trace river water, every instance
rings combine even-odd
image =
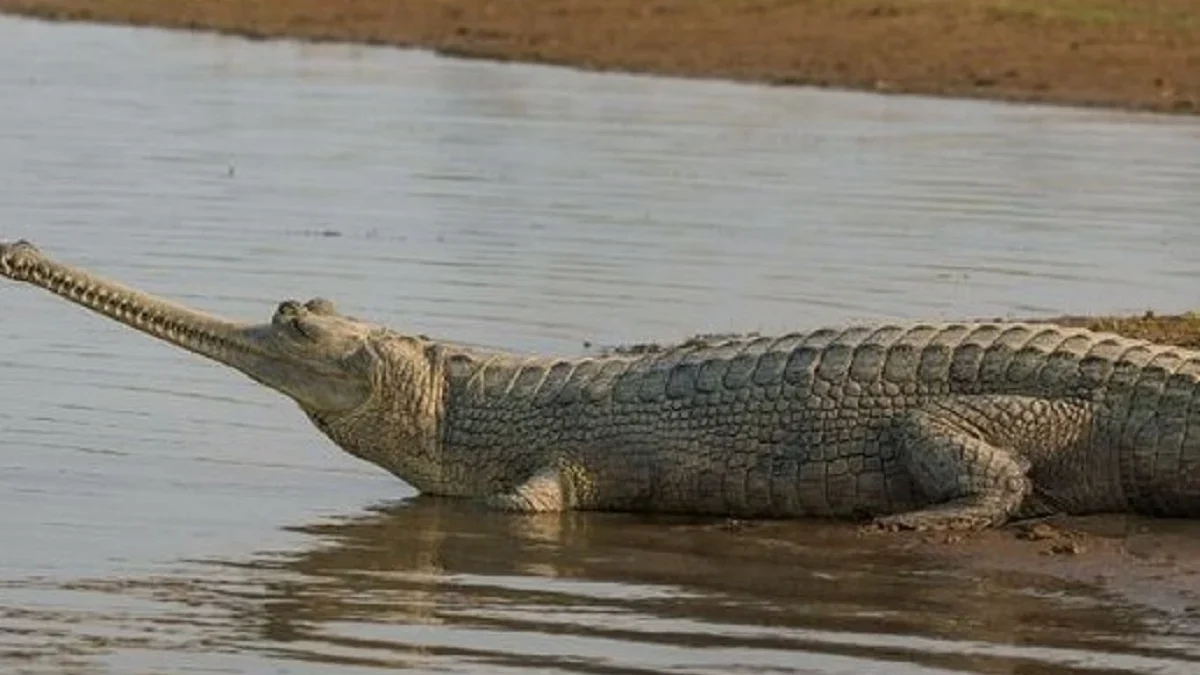
[[[0,18],[0,240],[27,237],[58,258],[219,314],[265,320],[280,299],[323,294],[351,313],[415,332],[522,350],[579,351],[586,344],[673,339],[704,331],[796,329],[857,319],[1004,316],[1189,309],[1198,305],[1194,273],[1200,266],[1200,121],[1195,119],[682,81],[445,59],[422,53],[364,47],[251,42],[205,35]],[[336,451],[287,401],[229,372],[105,322],[33,289],[0,283],[0,672],[321,672],[826,673],[1190,673],[1200,669],[1200,596],[1161,592],[1161,579],[1183,579],[1170,550],[1139,582],[1117,587],[1110,568],[990,567],[954,548],[858,537],[846,527],[822,523],[747,525],[595,514],[534,518],[483,513],[460,504],[414,499],[410,487]],[[1200,533],[1179,524],[1178,543],[1200,542]]]

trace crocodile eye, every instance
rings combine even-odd
[[[315,340],[317,336],[313,331],[311,326],[309,326],[307,321],[301,318],[295,318],[287,322],[287,327],[307,340]]]
[[[308,300],[304,305],[307,310],[313,313],[323,315],[336,315],[336,310],[334,305],[330,300],[319,297]]]
[[[279,304],[273,318],[273,322],[282,322],[297,316],[302,312],[302,306],[296,301],[290,299]]]

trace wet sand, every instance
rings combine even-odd
[[[1200,634],[1200,524],[1193,520],[1159,519],[1123,514],[1102,514],[1087,516],[1058,516],[1043,520],[1021,521],[996,529],[971,533],[860,533],[858,544],[850,541],[849,527],[831,523],[826,545],[839,551],[872,550],[875,557],[910,556],[898,569],[941,569],[976,581],[986,596],[1004,590],[1063,597],[1090,597],[1112,605],[1112,609],[1137,614],[1180,639],[1193,639]],[[785,547],[810,539],[805,523],[773,524],[747,528],[743,547],[765,547],[770,541]],[[1029,618],[1019,618],[1024,611],[1036,616],[1044,612],[1032,605],[1016,610],[1007,601],[990,606],[964,607],[964,621],[973,614],[993,629],[1012,629]]]
[[[1003,527],[975,532],[879,532],[861,529],[847,523],[810,521],[727,521],[712,528],[728,530],[748,547],[812,546],[815,536],[830,550],[870,550],[882,557],[905,554],[983,575],[1008,573],[1053,578],[1069,583],[1096,585],[1120,596],[1125,601],[1200,621],[1200,524],[1196,520],[1155,518],[1125,514],[1099,514],[1086,516],[1062,516],[1013,522]]]
[[[1200,112],[1200,3],[1195,0],[1047,0],[817,0],[515,0],[506,2],[381,0],[266,0],[251,3],[214,0],[168,3],[151,0],[0,0],[0,11],[59,20],[83,20],[218,31],[258,38],[286,37],[419,47],[466,57],[548,63],[585,68],[910,93],[1117,107],[1189,114]]]

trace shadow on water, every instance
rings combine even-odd
[[[1120,536],[1092,535],[1090,549],[1074,561],[1046,557],[1045,551],[1004,531],[952,542],[918,537],[862,534],[849,525],[819,522],[751,524],[683,518],[651,518],[612,514],[526,516],[487,512],[459,502],[418,498],[359,515],[291,528],[310,541],[298,551],[258,554],[242,561],[202,561],[200,575],[67,583],[69,591],[111,594],[177,609],[143,620],[141,648],[163,649],[162,637],[174,635],[174,663],[190,664],[189,654],[240,654],[244,658],[335,669],[411,668],[458,672],[723,673],[951,672],[1006,673],[1185,673],[1200,668],[1200,631],[1193,621],[1195,607],[1170,608],[1153,599],[1131,602],[1112,579],[1133,570],[1147,584],[1174,583],[1173,596],[1195,599],[1197,565],[1182,573],[1171,556],[1137,553],[1136,531],[1184,556],[1172,538],[1196,541],[1199,528],[1191,523],[1097,520]],[[114,613],[107,623],[130,620]]]

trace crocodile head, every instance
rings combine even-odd
[[[291,397],[307,412],[326,417],[336,416],[360,406],[368,397],[377,356],[372,347],[372,336],[380,330],[371,324],[338,314],[330,300],[315,298],[303,303],[293,300],[285,300],[279,304],[269,324],[247,326],[240,330],[246,340],[260,348],[260,355],[243,364],[225,362],[256,380]]]
[[[379,327],[337,314],[329,301],[317,298],[304,303],[291,300],[281,302],[270,321],[263,324],[235,323],[146,294],[52,260],[26,241],[0,244],[0,275],[34,285],[142,332],[231,367],[295,400],[307,413],[331,418],[355,409],[368,399],[378,358],[372,344]]]

